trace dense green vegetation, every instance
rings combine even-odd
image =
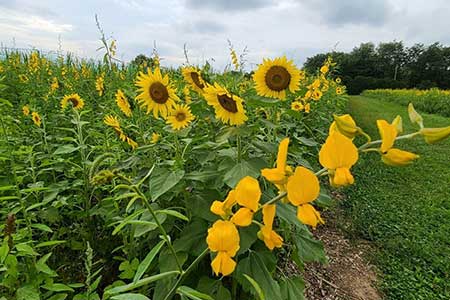
[[[427,46],[422,44],[416,44],[410,47],[406,47],[402,42],[392,41],[394,42],[380,43],[377,47],[372,43],[364,43],[347,53],[335,51],[316,55],[307,59],[305,66],[306,71],[313,71],[317,69],[329,55],[337,62],[343,82],[347,86],[349,94],[358,94],[367,89],[388,88],[414,88],[425,89],[435,87],[446,89],[450,89],[450,47],[435,43]]]
[[[356,183],[347,190],[348,198],[343,204],[347,213],[352,220],[354,232],[373,242],[378,249],[374,260],[382,272],[382,287],[387,299],[450,299],[450,172],[450,140],[429,146],[420,138],[396,143],[401,148],[422,155],[415,164],[402,168],[386,167],[381,161],[378,154],[367,157],[353,170],[356,175]],[[400,111],[406,130],[412,130],[405,107],[395,104],[362,97],[355,97],[350,100],[348,110],[354,117],[358,125],[368,129],[368,134],[377,135],[375,120],[382,118],[392,120]],[[448,126],[450,119],[438,116],[424,114],[425,125],[431,127]]]

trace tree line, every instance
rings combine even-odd
[[[359,94],[365,89],[388,88],[411,88],[426,89],[436,87],[442,89],[450,89],[450,47],[445,46],[437,42],[430,45],[416,44],[410,47],[406,47],[401,41],[392,41],[394,42],[380,43],[377,46],[373,43],[363,43],[356,47],[349,53],[333,51],[331,52],[318,54],[307,59],[304,65],[305,70],[312,73],[317,71],[329,55],[337,64],[336,76],[340,76],[347,87],[348,94]]]

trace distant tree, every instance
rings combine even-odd
[[[143,54],[138,54],[131,62],[131,64],[136,65],[138,66],[143,64],[146,62],[149,67],[152,67],[154,63],[154,62],[152,58],[147,56]]]

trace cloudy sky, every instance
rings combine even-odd
[[[95,50],[100,46],[99,34],[95,25],[94,15],[98,14],[103,28],[108,37],[113,36],[118,41],[118,56],[127,62],[139,53],[150,54],[155,42],[164,65],[177,65],[184,62],[183,45],[187,44],[191,63],[202,64],[206,60],[214,59],[214,65],[220,69],[229,62],[228,39],[232,41],[239,54],[246,45],[249,51],[247,58],[250,64],[256,64],[264,57],[288,56],[300,64],[308,57],[320,52],[332,50],[347,51],[363,42],[403,40],[407,46],[417,42],[428,43],[439,41],[445,44],[450,44],[450,4],[448,0],[289,0],[101,0],[62,1],[51,0],[0,0],[0,41],[4,47],[18,47],[57,50],[59,36],[63,50],[72,52],[81,57],[98,58],[102,55]]]

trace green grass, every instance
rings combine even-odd
[[[343,204],[345,211],[352,220],[354,233],[373,242],[377,249],[374,260],[382,274],[381,288],[387,299],[450,299],[450,139],[434,145],[427,145],[421,137],[396,143],[396,147],[419,154],[421,158],[413,164],[405,167],[391,167],[383,164],[378,154],[370,153],[363,155],[357,166],[353,170],[357,183],[346,190],[348,198]],[[410,123],[405,106],[359,96],[350,98],[348,110],[354,117],[358,125],[364,129],[374,138],[379,138],[375,123],[377,119],[384,118],[390,122],[398,113],[402,116],[405,132],[411,132],[417,128]],[[433,115],[423,114],[426,127],[438,127],[450,125],[450,118]]]

